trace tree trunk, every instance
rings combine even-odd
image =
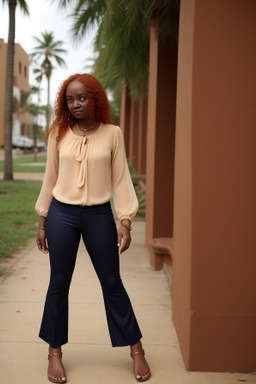
[[[50,130],[49,129],[50,121],[51,110],[50,103],[50,76],[51,75],[47,76],[47,86],[48,84],[47,91],[47,107],[46,124],[46,131]]]
[[[9,0],[9,29],[8,42],[7,53],[6,74],[5,95],[4,118],[4,144],[5,154],[4,177],[5,180],[13,180],[12,154],[12,126],[13,118],[12,114],[13,100],[13,88],[14,66],[14,51],[15,29],[15,13],[17,2],[17,0]]]
[[[33,122],[32,127],[33,134],[34,146],[33,150],[34,154],[34,162],[37,162],[37,133],[38,125],[35,125]]]

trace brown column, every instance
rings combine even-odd
[[[148,101],[147,98],[145,98],[140,100],[139,105],[139,112],[138,133],[138,157],[137,170],[139,174],[145,174],[146,172],[146,156],[147,134],[147,105]]]
[[[255,232],[256,224],[256,128],[255,102],[256,98],[256,51],[255,47],[256,25],[256,4],[254,0],[246,0],[241,7],[241,0],[181,0],[179,45],[176,140],[175,157],[174,240],[173,286],[173,316],[186,366],[189,370],[212,371],[256,371],[256,302],[255,298],[256,284]]]
[[[123,132],[124,136],[127,156],[133,159],[134,164],[136,171],[140,174],[146,174],[146,149],[147,127],[147,98],[142,98],[137,102],[131,101],[128,88],[124,85],[122,89],[121,101],[120,116],[120,126]]]
[[[137,170],[138,166],[138,140],[139,120],[139,102],[132,100],[131,99],[130,120],[130,127],[129,148],[129,155],[128,157],[132,159],[134,168]]]
[[[130,133],[130,114],[131,102],[129,94],[129,91],[126,85],[123,85],[122,90],[121,98],[120,119],[120,127],[124,135],[125,145],[126,151],[127,157],[129,153]]]
[[[168,39],[158,45],[158,39],[157,22],[154,20],[151,25],[150,44],[150,60],[149,83],[148,112],[147,147],[146,182],[147,186],[146,201],[146,244],[149,245],[149,241],[156,237],[161,237],[172,236],[173,232],[173,204],[174,160],[175,124],[176,102],[177,55],[170,40]],[[154,256],[151,252],[150,258],[152,266],[156,267]]]

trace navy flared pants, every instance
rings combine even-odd
[[[51,274],[39,336],[54,348],[58,347],[68,342],[68,299],[69,289],[75,265],[78,248],[81,236],[91,259],[100,282],[103,294],[108,325],[112,346],[123,346],[136,344],[142,336],[128,296],[121,279],[119,269],[119,258],[117,242],[117,231],[110,204],[108,203],[86,207],[64,204],[53,198],[49,210],[46,223],[46,233],[48,244],[51,269]]]

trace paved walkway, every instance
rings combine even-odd
[[[14,180],[37,180],[42,181],[43,179],[44,173],[31,172],[31,173],[14,172],[13,175]],[[3,178],[3,172],[0,172],[0,180],[4,179]]]
[[[12,149],[12,158],[22,158],[28,156],[33,156],[33,151],[26,151],[18,149]],[[0,160],[4,160],[4,149],[2,148],[0,148]],[[36,155],[40,156],[44,156],[46,153],[46,151],[41,151],[36,153],[38,154]]]
[[[237,384],[243,382],[250,384],[256,384],[256,375],[250,374],[213,373],[186,372],[172,320],[172,307],[170,291],[164,273],[160,271],[156,272],[150,267],[144,243],[145,231],[145,221],[134,221],[133,240],[131,248],[121,256],[122,278],[132,301],[135,312],[144,335],[143,342],[152,372],[152,377],[149,383],[156,384]],[[37,337],[49,275],[48,257],[40,253],[33,240],[28,246],[9,260],[10,273],[0,278],[0,338],[1,384],[40,384],[49,382],[46,377],[47,363],[47,345]],[[129,356],[129,348],[111,348],[100,287],[86,250],[80,245],[77,262],[70,293],[70,305],[69,344],[63,347],[65,365],[69,383],[108,384],[128,384],[136,383],[132,371],[132,362]],[[42,180],[43,174],[29,173],[14,173],[14,179],[35,179]]]
[[[155,271],[150,268],[144,244],[144,236],[145,226],[144,221],[134,221],[133,242],[131,248],[121,256],[122,277],[131,299],[144,336],[143,342],[152,371],[152,378],[149,382],[153,384],[237,384],[243,382],[250,384],[256,383],[256,376],[251,374],[230,374],[186,372],[172,320],[170,291],[164,273]],[[42,313],[45,294],[47,288],[49,271],[48,257],[38,251],[33,240],[28,247],[18,254],[10,261],[11,273],[0,279],[0,324],[1,334],[0,338],[1,384],[40,384],[48,382],[46,377],[47,361],[47,346],[37,336]],[[132,362],[129,356],[129,348],[111,348],[109,339],[100,287],[86,251],[81,245],[70,293],[70,343],[64,347],[64,359],[69,383],[108,384],[131,384],[136,382],[132,373]]]

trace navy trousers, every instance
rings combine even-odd
[[[64,204],[53,198],[49,210],[46,222],[46,233],[48,244],[51,269],[51,274],[39,336],[54,348],[58,347],[68,342],[68,299],[69,289],[75,265],[77,252],[81,236],[88,252],[100,282],[102,290],[111,341],[113,346],[123,346],[136,344],[142,336],[132,308],[131,303],[121,279],[119,269],[119,257],[117,243],[117,231],[111,208],[109,203],[86,207]]]

